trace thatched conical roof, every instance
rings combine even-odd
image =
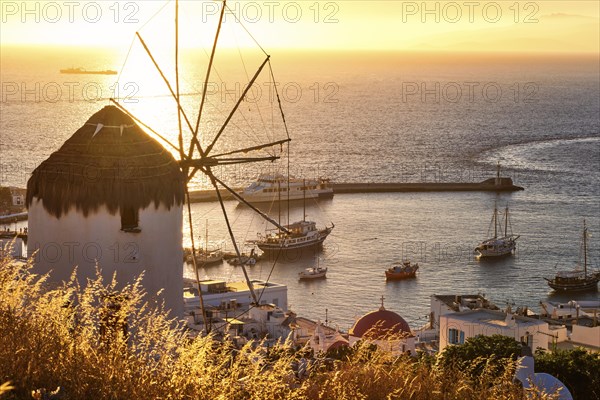
[[[130,117],[115,106],[106,106],[95,114],[64,143],[62,147],[36,168],[28,182],[26,205],[30,206],[34,197],[41,199],[44,207],[50,214],[59,217],[74,207],[85,215],[96,210],[104,204],[113,215],[121,208],[133,207],[137,209],[147,208],[152,202],[156,208],[161,204],[169,208],[183,203],[185,179],[174,157],[158,142],[145,133]]]

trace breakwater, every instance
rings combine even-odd
[[[332,183],[334,194],[370,193],[411,192],[430,192],[475,191],[509,192],[523,190],[525,188],[514,185],[511,178],[500,178],[499,180],[491,178],[481,182],[466,183],[431,182],[421,183]],[[190,203],[217,201],[217,195],[215,190],[197,190],[195,191],[190,191]],[[233,199],[233,196],[228,191],[221,189],[221,195],[223,199]],[[242,188],[237,188],[236,191],[240,192]]]
[[[412,192],[439,192],[478,191],[509,192],[523,190],[525,188],[514,185],[511,178],[500,178],[499,180],[491,178],[481,182],[466,183],[429,182],[419,183],[332,183],[334,194],[371,193]],[[212,189],[210,190],[196,190],[190,191],[190,203],[210,202],[218,201],[216,190]],[[12,223],[18,220],[27,220],[27,213],[14,214],[6,216],[0,216],[0,223]],[[220,190],[221,195],[224,200],[230,200],[234,198],[232,194],[224,189]],[[237,193],[243,190],[241,188],[236,188]]]

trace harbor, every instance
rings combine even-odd
[[[269,13],[269,23],[244,15],[248,5],[261,12],[261,4],[174,1],[113,4],[100,22],[64,26],[59,20],[50,31],[16,16],[18,4],[9,4],[2,56],[3,99],[0,182],[0,357],[0,397],[45,399],[200,398],[272,399],[434,398],[513,399],[548,394],[564,400],[599,398],[600,326],[600,213],[600,142],[597,5],[582,7],[559,2],[535,15],[536,26],[520,23],[521,8],[505,22],[485,20],[432,25],[424,17],[398,24],[398,16],[413,17],[406,4],[362,2],[312,3],[292,2],[299,20]],[[59,14],[60,4],[47,4]]]

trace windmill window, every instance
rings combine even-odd
[[[121,209],[120,213],[121,219],[121,231],[126,232],[134,233],[141,232],[141,230],[138,225],[139,223],[139,212],[137,208],[131,207],[125,207]]]

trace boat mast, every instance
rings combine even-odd
[[[588,278],[587,277],[587,230],[585,222],[585,220],[584,219],[583,239],[583,243],[584,261],[584,277]]]
[[[494,223],[494,239],[497,238],[497,214],[498,216],[497,208],[497,204],[495,203],[494,213],[493,217]]]
[[[505,211],[505,220],[504,233],[504,237],[507,237],[507,228],[508,224],[509,212],[508,206],[507,204]]]
[[[281,183],[279,178],[277,178],[278,186],[278,224],[281,225]],[[279,231],[281,232],[281,228]]]
[[[287,174],[288,194],[288,198],[287,207],[288,217],[287,221],[289,226],[290,222],[290,142],[288,142],[287,151],[288,149],[288,157]]]
[[[499,186],[500,184],[500,161],[498,161],[497,164],[497,170],[496,185]]]
[[[306,219],[306,179],[303,179],[303,220],[305,223]]]

